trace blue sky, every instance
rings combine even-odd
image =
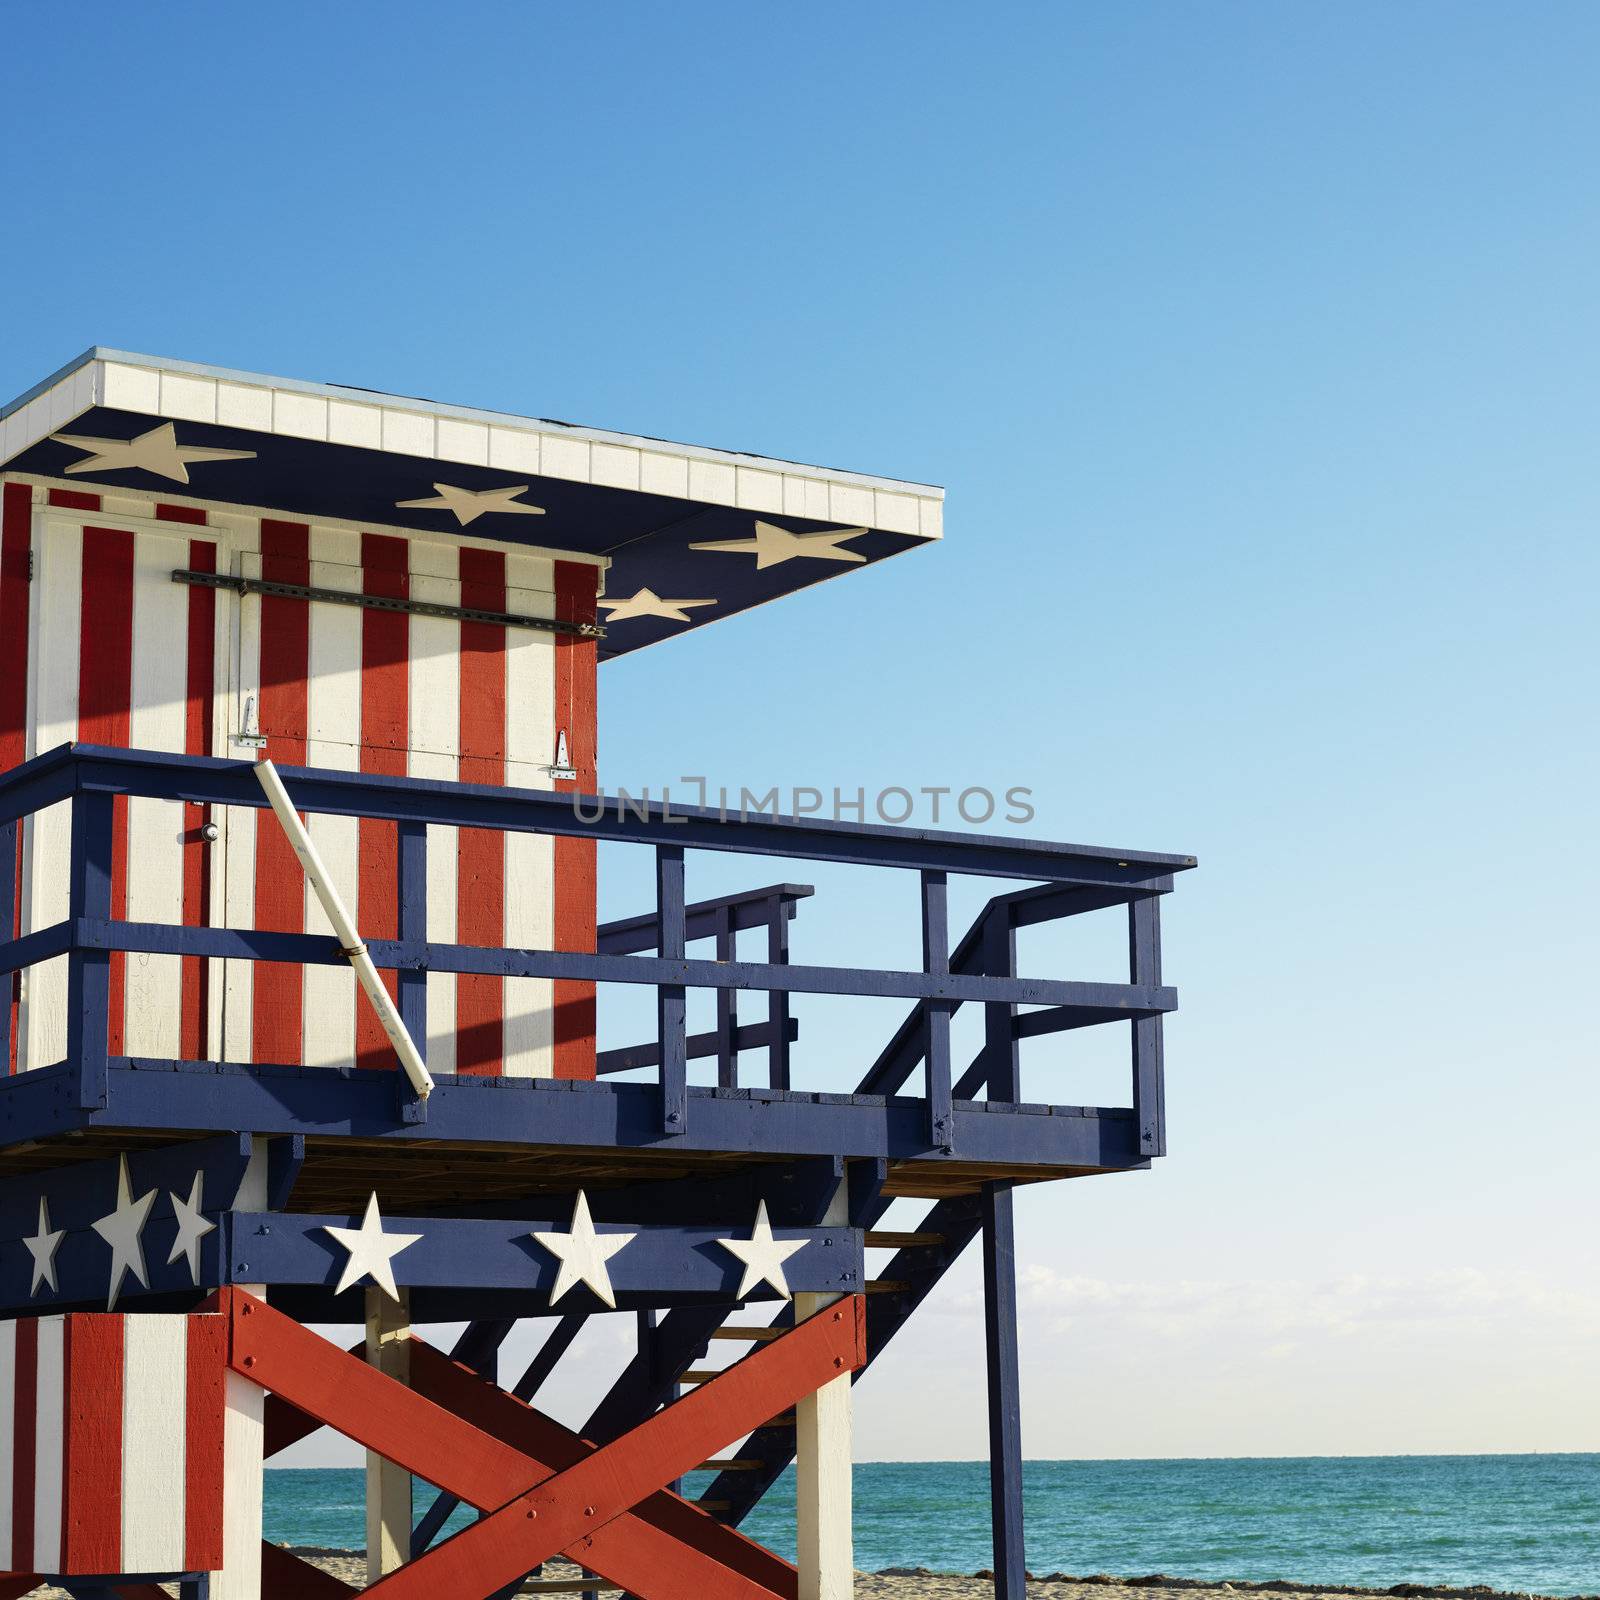
[[[1031,785],[1040,836],[1198,854],[1167,912],[1167,973],[1184,997],[1168,1038],[1172,1156],[1153,1173],[1024,1194],[1026,1447],[1035,1456],[1600,1448],[1591,1336],[1595,1314],[1594,691],[1600,300],[1598,9],[1581,4],[1070,6],[357,6],[16,8],[0,73],[7,123],[0,389],[17,393],[92,342],[842,465],[947,486],[947,543],[608,667],[602,678],[602,778],[637,785],[695,772],[734,783]],[[907,1357],[861,1390],[864,1456],[981,1454],[980,1341],[970,1272],[906,1334]],[[881,902],[824,879],[798,934],[802,958],[888,963],[915,943],[910,885]],[[1089,1045],[1030,1067],[1029,1094],[1074,1101],[1100,1067]],[[881,1036],[826,1020],[814,1037],[867,1058]]]

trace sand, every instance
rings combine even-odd
[[[1309,1600],[1361,1597],[1388,1600],[1539,1600],[1526,1595],[1506,1595],[1485,1587],[1448,1589],[1401,1583],[1383,1590],[1276,1583],[1212,1584],[1154,1574],[1123,1578],[1101,1575],[1078,1577],[1054,1573],[1029,1577],[1029,1600],[1162,1600],[1163,1592],[1173,1600],[1233,1600],[1243,1595],[1293,1595]],[[964,1574],[938,1573],[919,1568],[891,1568],[878,1572],[858,1572],[855,1589],[858,1600],[993,1600],[994,1586],[990,1573]],[[346,1552],[299,1550],[300,1554],[336,1576],[358,1585],[364,1582],[364,1559]],[[565,1563],[551,1562],[544,1569],[544,1579],[576,1580],[579,1570]],[[600,1588],[601,1595],[615,1595],[615,1589]]]
[[[1120,1577],[1101,1575],[1081,1577],[1052,1573],[1028,1577],[1028,1600],[1162,1600],[1162,1594],[1183,1600],[1237,1600],[1240,1595],[1293,1595],[1308,1600],[1343,1600],[1349,1596],[1388,1600],[1542,1600],[1525,1594],[1508,1594],[1482,1586],[1450,1589],[1405,1583],[1382,1589],[1274,1583],[1211,1583],[1159,1575]],[[962,1574],[939,1573],[920,1568],[890,1568],[877,1572],[858,1572],[854,1589],[859,1600],[993,1600],[994,1586],[990,1573]],[[301,1548],[294,1552],[343,1581],[361,1587],[365,1576],[365,1558],[347,1551]],[[544,1568],[543,1580],[576,1580],[579,1570],[565,1563],[552,1562]],[[38,1600],[70,1600],[60,1589],[37,1590]],[[600,1584],[600,1595],[616,1595],[616,1589]],[[1579,1600],[1600,1600],[1593,1595]]]

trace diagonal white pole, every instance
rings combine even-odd
[[[254,770],[274,812],[321,903],[336,936],[419,1098],[426,1100],[435,1084],[370,956],[271,760],[256,762]]]

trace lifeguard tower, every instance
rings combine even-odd
[[[1159,900],[1194,859],[1004,837],[594,799],[597,664],[940,538],[942,494],[929,487],[387,395],[93,349],[0,413],[0,970],[9,986],[0,1039],[0,1489],[0,1597],[58,1581],[76,1595],[152,1596],[161,1580],[218,1600],[336,1596],[352,1589],[260,1539],[263,1461],[323,1425],[367,1448],[369,1591],[388,1600],[481,1600],[526,1589],[555,1557],[645,1600],[835,1600],[851,1590],[850,1392],[969,1243],[983,1247],[997,1590],[1023,1597],[1012,1186],[1140,1168],[1164,1152]],[[911,876],[924,957],[914,971],[790,959],[808,863],[848,864],[868,893]],[[1112,1022],[1132,1033],[1127,1093],[1116,1107],[1065,1104],[1046,1077],[1023,1084],[1025,1040]],[[809,1087],[792,995],[901,1000],[905,1017],[886,1039],[860,1035],[848,1093]],[[638,1351],[581,1428],[541,1411],[540,1387],[596,1319],[627,1316]],[[1126,920],[1125,983],[1019,972],[1020,931],[1090,913]],[[652,852],[655,903],[597,925],[597,844]],[[742,1536],[739,1524],[791,1463],[797,1472],[797,1564]],[[654,990],[652,1037],[597,1050],[596,997],[615,984]],[[700,851],[752,857],[749,891],[694,899],[685,875]],[[949,877],[1002,880],[969,928],[950,928]],[[527,1370],[500,1372],[496,1356],[520,1318],[549,1328]],[[953,1064],[952,1019],[963,1006],[982,1017],[981,1049]],[[413,1324],[466,1323],[449,1352],[413,1337]],[[715,1028],[689,1032],[686,995],[714,994]],[[365,1324],[351,1350],[306,1325]],[[895,1201],[922,1207],[909,1228],[884,1227]],[[413,1476],[438,1490],[414,1521]]]

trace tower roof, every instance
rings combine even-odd
[[[624,654],[941,537],[943,491],[937,487],[344,386],[273,377],[94,347],[0,410],[0,469],[309,518],[477,536],[606,559],[609,567],[602,607],[602,656]]]

